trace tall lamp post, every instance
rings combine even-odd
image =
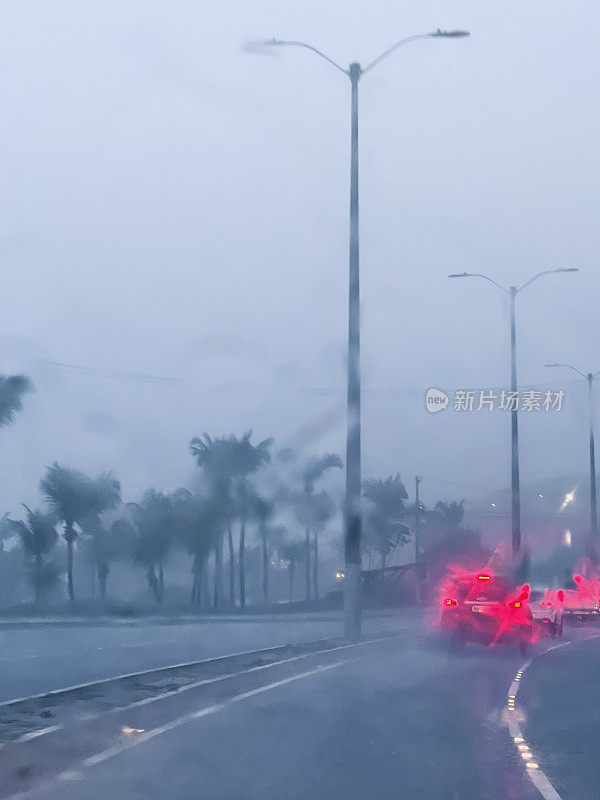
[[[516,295],[526,287],[539,278],[552,274],[578,271],[577,268],[554,268],[539,272],[519,287],[511,286],[507,288],[501,285],[491,278],[482,274],[466,272],[448,275],[452,278],[477,277],[483,278],[491,283],[508,295],[510,299],[510,342],[511,364],[511,390],[514,400],[511,406],[511,511],[512,545],[513,556],[520,552],[521,544],[520,480],[519,470],[518,419],[516,352],[516,335],[515,302]]]
[[[351,115],[350,119],[351,139],[350,188],[349,285],[347,409],[345,523],[345,559],[344,602],[345,636],[353,640],[359,639],[361,630],[360,589],[361,559],[361,411],[359,274],[358,113],[358,87],[361,77],[402,46],[415,40],[429,38],[457,38],[471,35],[466,31],[460,30],[438,31],[406,37],[387,49],[365,67],[354,61],[346,69],[313,46],[304,42],[273,39],[259,42],[258,46],[294,46],[310,50],[349,78],[351,86]]]
[[[361,618],[360,608],[361,534],[361,513],[360,509],[361,487],[360,460],[361,450],[360,431],[360,298],[358,220],[358,83],[363,76],[400,47],[418,39],[452,39],[471,35],[466,31],[459,30],[443,31],[438,29],[432,33],[423,33],[401,39],[364,67],[354,61],[346,70],[315,47],[305,42],[287,41],[273,38],[256,44],[260,46],[289,47],[302,47],[313,52],[350,79],[351,94],[350,109],[350,238],[349,261],[348,324],[348,401],[346,447],[346,494],[344,510],[344,530],[346,573],[344,584],[344,625],[346,638],[355,639],[360,638]]]
[[[597,507],[596,476],[595,457],[594,427],[593,422],[593,381],[600,374],[600,370],[594,373],[583,373],[575,367],[569,364],[554,363],[543,365],[546,367],[562,367],[570,369],[578,374],[586,380],[588,384],[589,424],[589,466],[590,474],[589,478],[590,484],[590,518],[591,546],[595,552],[598,526]]]

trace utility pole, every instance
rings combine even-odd
[[[593,397],[593,385],[594,379],[600,374],[600,370],[594,373],[584,373],[570,364],[558,363],[544,364],[545,367],[562,367],[570,369],[586,379],[588,386],[589,430],[589,473],[590,495],[590,527],[591,549],[593,556],[596,557],[598,529],[597,498],[597,490],[595,456],[594,418]]]
[[[416,564],[420,563],[420,519],[421,513],[419,493],[419,488],[422,478],[418,476],[415,476],[415,548],[415,562]]]
[[[588,388],[589,410],[589,453],[590,475],[590,504],[592,548],[596,550],[598,525],[597,512],[596,474],[595,459],[595,448],[593,418],[593,387],[594,373],[587,373]]]

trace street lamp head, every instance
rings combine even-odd
[[[559,367],[564,365],[556,363],[552,363],[550,364],[545,364],[542,366],[547,367]]]
[[[264,53],[266,48],[273,46],[277,46],[285,44],[285,42],[274,38],[267,40],[250,40],[243,43],[242,48],[246,53],[253,54],[257,54]]]
[[[580,270],[577,268],[570,267],[568,268],[559,268],[555,271],[560,272],[576,272]]]
[[[457,29],[451,30],[442,30],[438,28],[437,30],[429,34],[431,37],[452,38],[457,38],[470,37],[470,32],[466,30]]]
[[[457,278],[466,277],[470,276],[470,273],[464,272],[460,273],[449,274],[447,277],[452,278]]]

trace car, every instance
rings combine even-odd
[[[600,612],[600,579],[595,575],[587,577],[577,573],[573,575],[574,589],[568,589],[564,591],[564,595],[563,614],[582,620],[591,619],[597,617]]]
[[[539,626],[540,631],[540,635],[549,635],[554,637],[563,635],[564,605],[565,594],[563,590],[536,589],[531,591],[529,600],[529,604],[533,619],[534,625]]]
[[[510,578],[494,574],[490,569],[473,572],[453,569],[441,583],[439,627],[450,633],[454,645],[461,645],[467,642],[478,642],[492,646],[500,642],[516,642],[523,654],[537,637],[534,628],[533,617],[529,604],[530,587],[527,583],[516,587]]]

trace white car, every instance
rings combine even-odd
[[[561,589],[556,592],[550,592],[547,590],[532,590],[529,603],[530,609],[533,617],[534,623],[540,626],[542,635],[546,629],[548,635],[554,637],[563,635],[563,608],[564,594]]]

